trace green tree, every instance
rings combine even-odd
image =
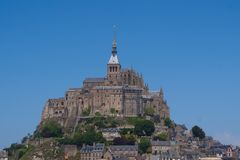
[[[164,122],[165,126],[168,126],[166,127],[171,128],[173,124],[173,121],[168,117],[166,118],[165,118]]]
[[[42,127],[41,127],[39,132],[41,137],[47,138],[54,137],[61,137],[63,134],[61,125],[54,121],[50,120],[49,120],[45,122]]]
[[[164,132],[160,133],[158,135],[154,136],[154,138],[152,139],[162,141],[167,141],[168,137],[168,134]]]
[[[99,128],[113,128],[117,127],[119,121],[118,121],[113,117],[106,117],[100,116],[98,117],[93,117],[95,118],[87,123],[89,123],[93,124]]]
[[[155,111],[153,107],[152,106],[148,106],[144,108],[144,114],[150,116],[154,116]]]
[[[140,139],[140,142],[138,146],[139,148],[139,153],[141,154],[149,152],[150,144],[151,146],[149,138],[143,137]]]
[[[100,112],[96,112],[95,115],[95,116],[99,117],[102,116]]]
[[[148,120],[142,120],[140,121],[139,121],[135,124],[134,133],[139,136],[151,136],[152,134],[155,130],[154,123],[152,121]]]
[[[113,140],[113,144],[116,145],[134,145],[136,140],[134,136],[130,135],[132,136],[126,136],[118,137]]]
[[[112,115],[115,115],[116,113],[116,109],[115,108],[111,108],[110,111]]]
[[[146,119],[142,118],[144,117],[128,117],[127,120],[127,124],[134,125],[135,125],[140,122]]]
[[[132,134],[134,131],[134,129],[130,128],[123,128],[120,130],[120,134],[123,135]]]
[[[82,116],[89,116],[91,112],[91,107],[89,107],[85,108],[82,112]]]
[[[21,142],[22,144],[26,142],[27,141],[29,137],[27,136],[26,136],[22,138]]]
[[[70,139],[67,140],[67,142],[69,142],[73,144],[75,144],[79,146],[83,145],[81,144],[85,144],[92,145],[94,143],[104,143],[106,140],[103,138],[102,133],[98,132],[97,133],[93,127],[90,127],[92,128],[88,128],[85,132],[79,132],[75,133],[72,140]]]
[[[103,122],[105,121],[99,120],[97,121],[93,124],[99,128],[106,128],[107,127],[105,123]]]
[[[11,156],[15,155],[15,153],[19,150],[26,147],[25,146],[25,145],[14,143],[12,144],[10,144],[12,145],[8,148],[3,149],[7,151],[9,156]]]
[[[200,139],[204,139],[205,137],[205,132],[202,130],[203,129],[198,126],[194,126],[191,131],[192,131],[194,137],[198,137]]]

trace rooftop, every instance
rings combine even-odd
[[[103,152],[104,150],[105,145],[101,143],[98,143],[92,146],[87,145],[82,147],[83,148],[79,151],[82,153],[98,152]]]
[[[111,147],[110,145],[110,150],[113,151],[138,151],[138,145],[112,145]]]
[[[111,55],[110,59],[109,60],[108,64],[119,64],[119,61],[117,55],[115,54],[116,55]]]
[[[86,83],[86,82],[90,83],[94,83],[103,82],[107,79],[105,78],[87,78],[83,81]]]
[[[156,140],[158,141],[151,141],[151,144],[154,146],[170,146],[171,144],[171,142],[169,141],[162,141]]]
[[[121,130],[117,128],[104,128],[100,130],[103,132],[119,132]]]

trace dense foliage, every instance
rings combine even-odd
[[[140,155],[141,154],[149,152],[150,144],[151,146],[149,138],[143,137],[140,139],[140,142],[138,146],[139,148],[138,147],[139,150]]]
[[[133,134],[134,133],[134,129],[128,128],[124,128],[120,130],[120,134],[122,135]]]
[[[134,136],[132,135],[128,136],[126,136],[118,137],[113,140],[113,145],[134,145],[136,140]]]
[[[198,126],[194,126],[191,131],[192,131],[194,137],[198,137],[200,139],[204,139],[205,137],[205,132],[202,130],[203,129]]]
[[[168,140],[168,134],[165,132],[161,132],[163,133],[160,133],[154,136],[153,139],[153,140],[166,141]]]
[[[14,143],[13,145],[12,143],[10,147],[5,149],[8,153],[8,156],[12,156],[16,155],[16,157],[14,158],[19,159],[29,151],[32,150],[33,147],[29,145],[27,146],[20,144]]]
[[[131,125],[136,125],[137,123],[141,123],[139,122],[146,120],[142,117],[128,117],[127,119],[127,123]]]
[[[116,113],[116,112],[115,108],[111,108],[110,110],[111,114],[115,115]]]
[[[148,106],[144,108],[144,114],[148,116],[154,116],[154,114],[155,112],[153,107],[152,106]]]
[[[117,126],[120,122],[113,117],[105,117],[101,116],[97,116],[93,118],[87,120],[86,124],[92,124],[99,128],[113,128],[117,127]]]
[[[60,143],[65,144],[74,144],[80,146],[84,145],[82,144],[92,145],[94,143],[104,143],[106,140],[103,138],[102,133],[98,132],[97,133],[93,127],[90,127],[88,128],[83,132],[79,132],[81,131],[76,132],[73,137],[66,137],[60,140]]]
[[[174,121],[173,121],[168,117],[166,118],[165,118],[164,122],[165,126],[167,126],[169,128],[174,128],[175,124]]]
[[[134,133],[139,136],[151,136],[152,134],[155,130],[154,123],[152,121],[148,120],[141,120],[139,121],[135,124]]]
[[[62,127],[57,122],[50,120],[49,120],[45,122],[41,128],[40,128],[38,132],[38,136],[45,138],[56,137],[61,137],[63,134]]]
[[[89,116],[91,111],[91,108],[89,107],[87,108],[85,108],[82,112],[82,116]]]

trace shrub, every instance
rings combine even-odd
[[[142,117],[128,117],[127,119],[127,123],[131,125],[135,125],[140,122],[144,120],[146,120]]]
[[[140,139],[140,142],[138,146],[139,146],[139,153],[141,154],[149,152],[149,147],[151,146],[149,138],[143,137]]]
[[[113,140],[113,145],[134,145],[136,140],[134,137],[135,136],[130,135],[132,136],[125,137],[127,136],[118,137]]]
[[[154,116],[155,111],[153,107],[152,106],[148,106],[144,108],[144,114],[150,116]]]
[[[194,126],[191,131],[192,131],[194,137],[198,137],[200,139],[204,139],[205,137],[205,132],[202,130],[203,129],[198,126]]]
[[[50,120],[49,120],[45,122],[42,127],[39,132],[40,136],[45,138],[56,137],[61,137],[63,135],[62,128],[57,122]]]
[[[82,116],[89,116],[91,112],[91,108],[89,107],[87,108],[85,108],[82,112]]]
[[[164,132],[160,133],[152,138],[155,140],[164,141],[167,141],[168,137],[168,134]]]
[[[165,126],[167,126],[169,128],[174,128],[175,126],[174,120],[173,122],[168,116],[167,118],[165,118],[164,122]]]
[[[131,134],[134,132],[134,129],[128,128],[124,128],[120,130],[120,134],[122,135]]]
[[[98,132],[96,132],[94,128],[89,128],[84,132],[76,132],[73,137],[66,137],[62,139],[61,139],[58,141],[62,144],[74,144],[80,146],[84,145],[82,144],[92,145],[94,143],[104,143],[106,140],[103,138],[102,133]]]
[[[142,121],[138,121],[136,124],[134,129],[134,133],[139,136],[151,136],[152,134],[155,130],[154,123],[152,121],[148,120],[140,120]]]

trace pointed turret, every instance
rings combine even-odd
[[[163,100],[164,96],[164,93],[162,88],[161,87],[159,94],[159,95]]]
[[[120,76],[121,66],[118,59],[117,52],[117,47],[116,34],[114,31],[114,36],[112,44],[112,52],[111,56],[107,65],[108,67],[107,71],[108,75],[107,73],[108,80],[109,80],[116,83],[117,79],[119,79]]]
[[[117,55],[117,44],[116,37],[116,33],[114,30],[114,36],[112,44],[112,54],[109,60],[108,64],[119,64],[119,61]]]
[[[116,37],[116,33],[114,31],[114,38],[112,44],[112,54],[114,57],[117,53],[117,46]]]

